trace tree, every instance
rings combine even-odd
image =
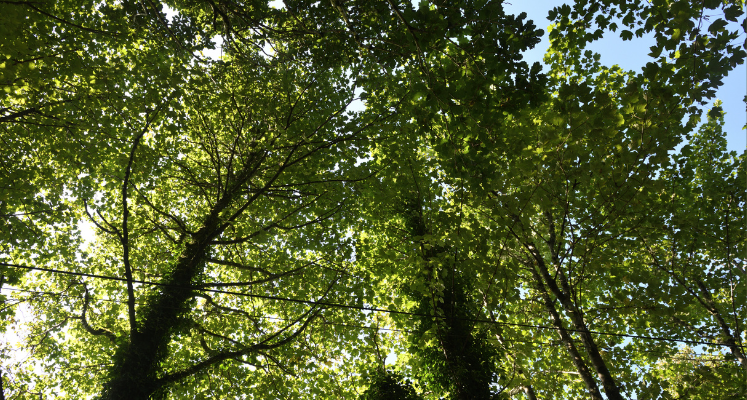
[[[360,399],[370,400],[387,399],[400,399],[407,400],[419,398],[412,387],[406,382],[401,382],[402,378],[396,374],[389,371],[377,371],[372,377],[370,386],[360,397]]]
[[[535,45],[541,32],[523,16],[506,15],[500,2],[479,0],[433,2],[285,1],[280,9],[260,1],[0,2],[12,22],[2,27],[14,40],[0,45],[6,60],[1,79],[7,94],[0,106],[1,135],[8,148],[1,177],[3,233],[0,250],[3,281],[18,291],[4,299],[6,315],[23,307],[34,316],[26,324],[24,369],[5,358],[3,387],[10,398],[38,397],[115,399],[235,397],[445,398],[468,399],[582,397],[619,399],[710,393],[723,384],[737,395],[744,391],[744,291],[742,262],[744,179],[731,181],[739,173],[737,156],[723,156],[717,108],[702,129],[689,136],[723,76],[745,59],[726,23],[742,16],[741,2],[578,2],[554,9],[547,74],[521,60],[520,52]],[[658,38],[652,61],[640,73],[602,66],[585,45],[618,25],[624,40],[650,31]],[[200,54],[217,34],[224,40],[223,58],[211,61]],[[703,377],[706,383],[695,389],[670,382],[672,373]],[[709,356],[689,356],[677,344],[716,346]],[[675,157],[668,155],[685,137],[692,142]],[[95,228],[94,241],[81,234],[84,223]],[[384,356],[397,353],[394,369],[385,367]],[[690,302],[674,305],[672,297],[687,295]],[[715,11],[724,18],[704,18]]]
[[[745,391],[747,365],[741,340],[743,325],[744,284],[745,268],[738,255],[744,251],[744,215],[733,207],[744,202],[744,184],[739,166],[743,158],[725,151],[722,115],[717,101],[706,122],[692,136],[689,144],[682,148],[662,175],[667,184],[660,196],[663,209],[659,223],[640,235],[640,241],[644,243],[638,262],[646,266],[636,270],[655,276],[646,278],[661,281],[658,291],[680,301],[659,302],[653,311],[662,322],[672,326],[679,336],[714,343],[717,347],[706,347],[706,355],[695,356],[693,349],[680,349],[678,355],[688,367],[681,375],[692,377],[690,382],[682,381],[675,390],[695,398],[707,398],[723,388],[730,388],[725,396],[740,397]],[[682,368],[678,363],[668,364],[661,363],[652,375],[654,380]],[[640,290],[635,296],[649,303],[655,302],[649,290]]]

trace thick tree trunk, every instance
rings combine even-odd
[[[110,379],[103,390],[100,400],[148,400],[159,388],[158,380],[159,365],[167,356],[167,347],[173,333],[180,323],[179,317],[184,311],[188,302],[193,296],[193,285],[200,283],[195,281],[204,267],[211,241],[221,234],[227,225],[220,216],[241,192],[241,188],[251,175],[251,163],[247,163],[241,173],[234,177],[230,185],[212,208],[198,231],[187,238],[187,245],[178,259],[169,277],[164,280],[159,293],[151,298],[142,308],[144,314],[140,317],[136,332],[132,334],[129,343],[123,343],[115,355],[115,362],[110,374]],[[261,194],[261,191],[247,201],[244,207]],[[265,186],[265,190],[278,177],[279,173]]]
[[[529,386],[524,386],[523,388],[527,396],[527,399],[530,400],[537,400],[537,398],[531,385],[527,385]]]
[[[474,324],[468,321],[469,317],[465,311],[469,308],[464,294],[458,284],[454,284],[454,270],[449,273],[452,286],[445,290],[442,304],[434,299],[429,299],[436,314],[445,316],[437,330],[437,334],[446,367],[444,373],[453,386],[455,397],[460,400],[488,400],[492,397],[491,386],[492,371],[486,371],[488,353],[481,348],[479,340],[474,337]],[[422,206],[419,199],[415,199],[408,204],[410,208],[407,212],[409,233],[414,237],[424,236],[428,231],[423,218]],[[422,257],[427,263],[434,259],[440,251],[433,247],[427,247],[421,245]]]
[[[145,315],[129,343],[123,345],[116,356],[115,364],[112,370],[111,379],[107,384],[101,397],[102,400],[147,400],[158,388],[156,384],[158,367],[161,361],[167,356],[166,349],[174,329],[178,326],[179,315],[193,296],[191,286],[195,284],[194,279],[202,270],[210,240],[214,238],[219,224],[218,215],[230,202],[225,198],[216,204],[200,230],[192,238],[179,258],[171,276],[164,283],[158,296],[152,298],[145,308]]]
[[[444,301],[438,308],[446,315],[443,328],[439,330],[439,339],[443,352],[450,379],[453,383],[458,400],[488,400],[492,397],[490,387],[490,373],[486,373],[485,369],[488,365],[485,359],[487,354],[481,349],[477,340],[473,337],[474,333],[472,323],[468,322],[466,317],[461,311],[468,306],[457,300],[457,294],[446,291]],[[459,309],[456,314],[452,308]]]

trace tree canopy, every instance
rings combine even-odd
[[[743,399],[747,394],[746,154],[727,153],[721,104],[714,96],[725,75],[745,61],[743,0],[575,0],[549,12],[551,45],[542,64],[523,61],[522,53],[538,44],[544,32],[525,16],[506,13],[502,1],[482,0],[324,0],[242,1],[230,0],[0,1],[0,81],[0,139],[0,312],[5,340],[0,346],[0,399],[358,398],[363,399]],[[630,40],[653,34],[650,61],[638,72],[604,64],[587,46],[607,34]],[[221,58],[204,56],[221,38]]]

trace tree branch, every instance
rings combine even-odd
[[[696,283],[702,294],[704,299],[707,304],[707,309],[716,320],[722,332],[724,338],[723,343],[728,344],[732,353],[738,360],[743,369],[747,372],[747,360],[737,344],[729,326],[723,318],[714,301],[710,293],[703,282],[700,279],[696,278]]]
[[[227,287],[248,286],[268,282],[279,278],[288,276],[293,275],[297,272],[311,265],[316,263],[312,261],[301,266],[291,270],[284,272],[276,274],[272,274],[265,278],[253,281],[241,282],[216,283],[212,283],[208,282],[196,286],[200,288],[213,287]]]
[[[240,357],[255,352],[273,349],[284,345],[290,342],[303,332],[307,327],[319,314],[320,310],[313,307],[287,326],[259,343],[240,350],[224,352],[215,355],[195,364],[187,369],[163,376],[155,382],[155,386],[159,388],[187,377],[204,371],[209,367],[217,364],[229,359]],[[281,340],[271,344],[267,343],[310,314],[301,327],[292,334]]]
[[[0,3],[4,4],[19,5],[26,6],[39,13],[55,20],[88,32],[102,34],[116,37],[120,35],[117,33],[95,29],[85,27],[66,20],[55,16],[40,9],[33,5],[35,2],[23,1],[2,1]]]
[[[616,383],[599,351],[598,347],[590,333],[582,315],[579,309],[573,303],[569,296],[567,283],[564,279],[564,275],[560,270],[561,284],[564,284],[566,293],[560,290],[553,278],[550,275],[544,260],[532,243],[524,244],[536,261],[534,264],[538,270],[537,277],[541,276],[551,291],[560,302],[566,312],[570,317],[574,325],[577,332],[579,332],[584,347],[597,374],[601,380],[607,397],[612,400],[623,400]]]
[[[108,225],[112,228],[114,228],[114,230],[107,229],[102,226],[94,219],[90,213],[88,208],[87,199],[83,199],[85,211],[87,215],[91,221],[96,226],[102,231],[109,234],[114,235],[119,237],[119,232],[110,224],[99,214],[98,214],[107,225]]]
[[[136,150],[139,143],[149,127],[149,121],[140,134],[136,136],[133,142],[129,157],[128,164],[125,171],[124,181],[122,187],[122,200],[123,214],[121,242],[123,249],[123,259],[125,271],[125,276],[127,280],[127,285],[128,301],[127,299],[130,330],[131,337],[137,333],[137,327],[135,311],[135,298],[133,284],[133,280],[129,252],[130,248],[129,243],[129,233],[128,224],[129,210],[127,202],[128,198],[128,188],[129,180]]]
[[[582,358],[571,337],[563,325],[562,320],[553,303],[545,286],[541,277],[534,267],[529,267],[534,278],[537,288],[540,293],[544,305],[551,317],[554,325],[571,356],[573,364],[575,365],[582,379],[586,385],[590,397],[595,400],[602,400],[603,398],[596,382]]]
[[[90,295],[88,290],[87,285],[83,284],[85,292],[83,309],[80,317],[81,323],[85,330],[89,333],[95,336],[103,335],[110,339],[113,343],[116,342],[116,335],[112,332],[106,329],[102,328],[96,329],[92,328],[87,320],[86,315],[90,300]]]

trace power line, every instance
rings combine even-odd
[[[712,353],[705,353],[693,352],[686,354],[678,354],[668,355],[664,350],[644,350],[638,349],[637,352],[654,354],[656,357],[679,361],[718,362],[727,362],[722,358],[714,358]],[[355,325],[325,321],[321,325],[341,326],[348,328],[363,329],[389,332],[410,333],[417,332],[412,329],[384,328],[376,326]],[[484,339],[500,343],[519,343],[537,348],[541,348],[549,346],[557,346],[559,342],[547,342],[531,340],[513,339],[501,339],[488,337]],[[17,288],[3,287],[0,290],[5,290],[28,293],[73,298],[74,296],[69,294],[39,291]],[[296,319],[290,318],[285,318],[265,315],[251,314],[247,313],[247,317],[252,318],[265,319],[281,321],[293,321]],[[201,311],[205,314],[211,314],[216,312],[214,311],[182,307],[171,307],[169,308],[185,311]],[[600,346],[600,350],[609,351],[620,350],[619,348],[613,347]],[[100,301],[122,304],[120,300],[106,299],[100,299]],[[235,313],[223,311],[222,315],[235,314]],[[695,358],[687,357],[688,355],[701,358]],[[148,304],[144,302],[136,302],[139,304]],[[709,355],[712,358],[704,358]]]
[[[175,287],[213,293],[234,295],[267,300],[283,301],[322,307],[352,309],[373,312],[431,318],[446,318],[433,315],[404,311],[390,310],[377,307],[360,306],[337,303],[280,297],[214,289],[207,289],[212,283],[206,283],[199,286],[188,286],[138,280],[133,279],[131,283],[165,287]],[[651,336],[626,334],[567,328],[563,329],[568,332],[588,333],[596,335],[661,341],[701,345],[745,348],[745,345],[717,343],[702,341]],[[0,262],[0,266],[4,266],[14,268],[47,272],[75,276],[118,281],[126,283],[128,279],[111,276],[85,273],[38,267],[34,267]],[[559,328],[549,326],[503,322],[484,319],[462,318],[454,318],[459,320],[476,323],[484,323],[497,325],[552,330],[557,331]],[[214,285],[226,285],[223,283],[214,283]]]

